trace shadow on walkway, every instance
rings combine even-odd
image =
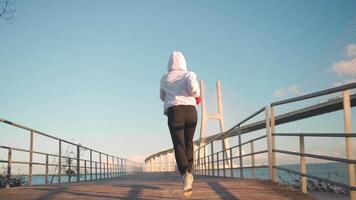
[[[214,192],[218,195],[223,199],[236,200],[238,200],[238,198],[236,197],[231,193],[223,186],[218,182],[214,182],[216,181],[212,182],[208,182],[208,184]]]
[[[71,189],[67,187],[63,187],[37,188],[33,188],[31,189],[36,190],[48,192],[37,199],[41,200],[50,199],[55,199],[60,197],[57,196],[62,195],[72,195],[78,197],[90,197],[98,199],[103,198],[116,199],[120,199],[124,200],[129,199],[140,199],[141,194],[144,189],[153,190],[161,190],[161,188],[153,186],[141,185],[112,185],[112,187],[130,188],[126,194],[116,195],[108,192],[92,191],[86,191]]]
[[[123,187],[130,188],[129,193],[122,199],[139,199],[141,194],[144,189],[153,190],[161,190],[161,188],[153,186],[141,185],[112,185],[112,187]]]

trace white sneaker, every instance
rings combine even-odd
[[[188,180],[189,174],[187,171],[184,175],[183,173],[183,191],[186,191],[190,189],[189,186],[189,181]]]
[[[191,173],[187,173],[187,177],[188,187],[190,189],[192,189],[192,185],[194,180],[193,174]]]
[[[192,174],[191,174],[187,172],[183,175],[183,193],[185,197],[190,198],[192,195],[192,186],[193,178]]]

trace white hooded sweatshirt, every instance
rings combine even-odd
[[[180,52],[172,52],[169,60],[168,67],[168,73],[164,75],[161,79],[160,86],[160,97],[163,102],[164,100],[164,114],[167,115],[168,108],[173,106],[180,105],[191,105],[196,106],[196,102],[195,98],[200,96],[200,90],[198,82],[196,78],[196,74],[187,70],[186,61],[182,53]]]

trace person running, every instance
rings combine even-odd
[[[197,115],[196,106],[201,102],[200,89],[195,73],[187,70],[186,60],[181,52],[172,52],[168,64],[168,72],[161,78],[160,87],[160,98],[164,103],[164,113],[168,118],[168,125],[173,143],[175,156],[178,169],[183,178],[183,191],[185,196],[192,196],[192,191],[193,177],[192,173],[193,161],[193,139],[197,121]]]

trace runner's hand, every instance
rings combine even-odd
[[[200,96],[195,98],[196,102],[196,103],[198,106],[201,102],[201,97]]]

